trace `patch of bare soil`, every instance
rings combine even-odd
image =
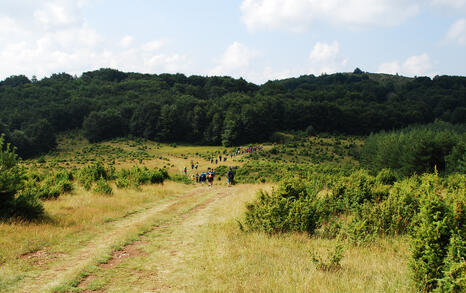
[[[23,254],[18,257],[21,259],[25,259],[29,261],[33,264],[38,266],[42,266],[48,263],[49,262],[54,261],[59,258],[66,257],[66,254],[57,252],[52,252],[48,251],[46,247],[39,250]]]
[[[138,248],[146,243],[143,241],[136,241],[126,246],[125,246],[120,250],[114,251],[111,258],[105,263],[100,264],[99,267],[106,269],[112,268],[123,262],[125,258],[148,255],[144,252]]]
[[[92,275],[90,275],[83,279],[83,280],[78,286],[79,289],[83,289],[87,287],[92,281],[96,279],[96,277]]]

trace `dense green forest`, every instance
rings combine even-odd
[[[150,74],[126,73],[111,69],[102,69],[84,73],[79,78],[62,72],[39,80],[21,75],[8,77],[0,83],[0,133],[6,133],[6,139],[18,147],[18,153],[23,157],[30,157],[54,149],[56,134],[63,131],[82,128],[85,136],[92,142],[123,136],[141,137],[164,142],[185,142],[211,145],[215,144],[232,145],[268,140],[275,131],[306,130],[310,133],[317,132],[328,132],[357,135],[365,135],[382,130],[398,129],[414,124],[423,124],[439,120],[455,124],[466,122],[466,77],[445,76],[408,78],[399,76],[365,73],[358,69],[351,73],[341,73],[317,76],[310,75],[268,82],[259,86],[240,79],[221,77],[186,76],[182,74]]]

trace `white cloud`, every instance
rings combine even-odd
[[[254,70],[244,72],[243,77],[249,81],[253,82],[257,84],[262,84],[270,80],[284,79],[298,76],[306,74],[307,72],[303,70],[299,70],[295,68],[293,69],[275,69],[270,66],[266,66],[262,71],[258,71]]]
[[[127,35],[123,37],[120,41],[120,46],[124,48],[128,48],[133,43],[134,39],[132,36]]]
[[[263,67],[260,65],[256,64],[256,58],[262,54],[257,50],[250,48],[243,44],[238,42],[234,42],[227,47],[227,49],[217,58],[213,60],[217,64],[206,73],[209,75],[228,75],[237,78],[242,77],[249,81],[257,84],[261,84],[269,80],[283,79],[308,73],[306,70],[294,68],[292,69],[277,69],[267,65]]]
[[[314,46],[309,55],[309,60],[311,61],[309,73],[318,75],[322,73],[332,73],[344,71],[348,62],[347,59],[343,58],[340,53],[339,42],[334,40],[331,44],[322,42],[317,42]]]
[[[160,49],[165,43],[165,41],[161,40],[154,40],[149,42],[148,42],[142,45],[142,47],[141,47],[143,51],[154,51]]]
[[[432,0],[432,3],[435,5],[448,7],[455,8],[466,8],[466,0]]]
[[[454,42],[464,46],[466,45],[466,17],[455,22],[449,29],[445,37],[446,41],[450,42]]]
[[[314,47],[310,54],[309,58],[313,61],[321,62],[323,61],[327,61],[334,58],[338,55],[339,51],[339,42],[335,41],[331,44],[317,42]]]
[[[153,51],[161,48],[167,42],[156,40],[138,46],[132,36],[127,35],[116,41],[121,46],[115,46],[115,42],[100,35],[96,30],[88,25],[82,16],[82,10],[85,5],[90,5],[91,0],[48,0],[42,1],[20,0],[2,0],[0,15],[0,63],[2,67],[0,74],[0,79],[17,74],[35,75],[39,78],[58,72],[66,72],[79,75],[84,71],[94,70],[103,67],[110,67],[122,70],[142,72],[146,73],[163,72],[175,73],[189,71],[191,64],[188,56],[180,53]]]
[[[379,26],[388,26],[399,25],[407,19],[414,16],[419,12],[420,6],[416,0],[343,0],[243,0],[240,7],[242,12],[242,20],[250,30],[265,29],[282,29],[294,31],[301,31],[307,29],[315,22],[326,22],[341,26],[353,28],[361,28]]]
[[[242,76],[240,71],[246,69],[249,65],[251,60],[259,54],[258,51],[249,48],[242,44],[238,42],[234,42],[228,47],[221,57],[216,60],[217,65],[212,69],[210,70],[209,74],[214,75],[223,75]]]
[[[48,2],[44,4],[44,7],[38,9],[34,12],[34,16],[35,20],[39,22],[40,24],[48,26],[52,25],[57,26],[67,25],[77,22],[76,15],[69,5],[68,3],[59,2],[55,1],[53,2]]]
[[[149,69],[150,72],[158,71],[172,73],[182,72],[186,71],[189,64],[188,58],[186,55],[174,54],[158,54],[160,55],[155,55],[145,59],[145,68]]]
[[[378,72],[384,73],[393,74],[401,73],[402,70],[401,67],[400,63],[397,61],[394,61],[390,62],[383,63],[379,66],[378,71]]]
[[[430,61],[430,59],[427,53],[424,53],[424,54],[407,58],[405,62],[403,64],[403,68],[407,75],[431,75],[432,65]]]
[[[409,57],[405,61],[401,63],[398,61],[387,62],[380,65],[378,71],[382,73],[396,74],[398,73],[403,75],[412,76],[433,76],[436,74],[432,71],[433,67],[429,55],[426,53],[422,53],[424,54]]]

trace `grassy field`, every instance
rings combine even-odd
[[[203,291],[226,292],[274,291],[283,292],[403,292],[412,291],[406,264],[404,260],[407,252],[405,239],[399,238],[382,240],[379,244],[368,247],[349,247],[342,262],[342,269],[335,272],[324,272],[317,270],[312,263],[309,251],[325,255],[328,249],[334,247],[336,241],[313,238],[300,234],[270,236],[260,233],[244,233],[239,230],[236,220],[244,213],[244,202],[255,198],[254,189],[271,187],[243,185],[229,191],[228,195],[207,206],[204,211],[161,231],[152,232],[147,234],[141,247],[141,255],[130,259],[109,270],[100,269],[93,273],[92,282],[88,283],[88,289],[103,289],[107,292],[123,292],[138,288],[148,292],[165,291],[176,291],[199,292]]]
[[[405,237],[380,238],[376,242],[361,246],[345,244],[340,270],[320,271],[312,261],[311,253],[326,258],[339,242],[335,239],[330,240],[298,233],[271,236],[260,232],[243,232],[238,223],[244,218],[245,204],[254,200],[258,190],[271,190],[275,184],[239,184],[228,189],[224,178],[209,188],[203,185],[185,184],[168,181],[161,185],[143,185],[138,188],[119,189],[112,183],[113,195],[107,196],[84,190],[79,184],[71,193],[44,202],[47,218],[33,223],[13,221],[0,223],[0,292],[213,292],[414,292],[407,264],[409,246]],[[68,135],[61,138],[58,152],[23,164],[43,170],[64,167],[77,167],[100,158],[119,169],[137,164],[149,167],[167,167],[171,173],[181,174],[184,167],[190,168],[191,161],[200,163],[199,170],[221,165],[241,165],[251,159],[241,156],[216,165],[209,162],[208,157],[231,152],[223,147],[175,146],[143,141],[119,140],[92,145],[77,137]],[[319,153],[337,148],[342,161],[352,160],[345,150],[350,150],[350,144],[359,145],[359,141],[343,141],[342,146],[327,138],[314,138],[306,142],[308,149],[314,143]],[[286,147],[281,161],[313,160],[311,155],[301,153],[299,145]],[[267,145],[264,152],[268,152],[275,147]],[[280,157],[280,152],[269,155]]]

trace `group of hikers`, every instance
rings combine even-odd
[[[217,157],[213,157],[209,158],[211,164],[215,163],[216,164],[227,161],[228,157],[232,158],[242,154],[250,154],[254,152],[262,150],[262,145],[256,145],[243,148],[239,148],[228,154],[222,156],[221,154]],[[191,174],[191,180],[196,183],[203,183],[207,182],[209,187],[212,187],[215,175],[214,169],[209,167],[207,171],[201,173]],[[229,171],[227,173],[227,182],[229,187],[234,184],[234,178],[235,174],[233,170],[233,167],[229,167]],[[193,163],[195,162],[191,161],[191,172],[194,172],[194,168],[197,171],[199,167],[199,162]],[[188,169],[186,166],[184,169],[184,173],[187,177],[188,173]]]
[[[256,146],[252,146],[245,148],[239,148],[235,150],[224,156],[220,155],[217,157],[213,157],[209,158],[211,164],[215,163],[216,164],[217,164],[223,160],[223,162],[227,161],[228,157],[231,159],[237,156],[244,154],[250,154],[263,148],[262,145],[254,145]]]
[[[203,183],[207,182],[209,187],[212,187],[213,185],[215,174],[215,170],[210,168],[208,168],[207,172],[202,172],[201,174],[197,173],[191,175],[191,180],[196,183],[200,183],[205,184]],[[228,172],[227,173],[227,182],[229,187],[233,185],[234,181],[234,174],[233,169],[234,168],[230,167]]]

